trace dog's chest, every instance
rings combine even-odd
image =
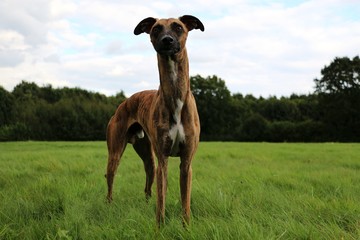
[[[175,122],[170,126],[169,135],[170,138],[172,142],[171,149],[171,155],[174,156],[178,154],[179,150],[179,144],[185,142],[185,134],[183,126],[181,120],[181,111],[183,106],[183,102],[179,99],[177,99],[176,103],[177,105],[175,111],[173,115],[173,118]]]

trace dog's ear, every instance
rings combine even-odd
[[[152,27],[155,23],[158,20],[156,19],[151,17],[147,17],[149,18],[144,19],[138,24],[134,30],[134,34],[137,35],[138,35],[145,32],[149,34]]]
[[[201,21],[197,18],[193,16],[189,15],[185,15],[181,17],[179,17],[179,20],[185,24],[189,32],[190,31],[194,29],[201,29],[199,30],[204,31],[204,26]]]

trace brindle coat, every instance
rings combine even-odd
[[[191,163],[198,145],[200,132],[200,123],[194,97],[190,89],[188,57],[185,44],[188,32],[194,29],[204,30],[204,25],[195,17],[187,15],[177,18],[163,19],[147,18],[141,21],[134,30],[134,34],[149,33],[152,44],[157,53],[158,64],[160,79],[160,86],[158,91],[154,90],[143,91],[135,94],[120,104],[108,125],[107,134],[108,156],[107,175],[108,193],[107,198],[111,202],[114,176],[122,155],[128,142],[132,143],[135,150],[144,162],[146,175],[145,194],[148,199],[151,195],[151,188],[155,174],[154,153],[158,160],[158,166],[156,171],[157,183],[157,200],[156,219],[158,224],[165,222],[165,199],[167,187],[167,165],[169,156],[175,156],[180,157],[180,185],[184,224],[189,224],[190,218],[190,202],[192,171]]]

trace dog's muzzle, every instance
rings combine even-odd
[[[170,35],[165,35],[158,39],[156,46],[155,44],[155,50],[161,55],[173,55],[179,52],[180,50],[180,45],[177,39],[173,37]]]

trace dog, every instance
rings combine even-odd
[[[153,47],[157,53],[157,57],[160,80],[160,86],[158,90],[149,90],[136,93],[120,104],[108,124],[107,131],[108,161],[106,174],[108,189],[107,199],[111,203],[114,177],[122,155],[128,142],[132,144],[134,149],[143,161],[146,174],[145,195],[147,199],[151,196],[151,188],[156,174],[157,190],[156,221],[159,226],[165,222],[165,202],[167,187],[167,168],[169,156],[180,157],[180,184],[182,208],[182,220],[184,225],[188,225],[190,221],[190,207],[192,172],[191,163],[198,146],[200,133],[200,122],[194,97],[190,89],[189,66],[187,53],[185,45],[189,31],[196,29],[204,30],[204,26],[198,18],[188,15],[177,18],[157,19],[150,17],[141,21],[134,30],[135,36],[144,33],[149,34]],[[155,173],[154,153],[158,160],[158,165]]]

